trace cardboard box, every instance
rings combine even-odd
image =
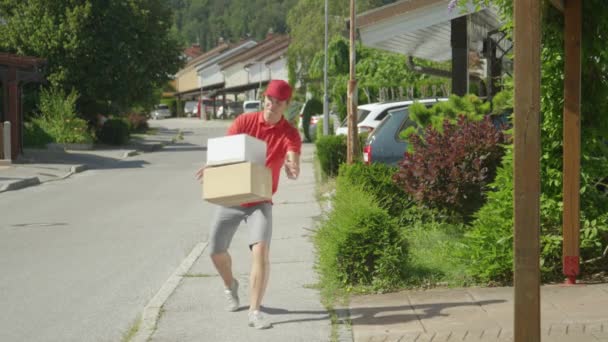
[[[228,136],[208,139],[207,148],[207,166],[217,166],[245,162],[249,162],[261,165],[265,165],[266,159],[266,142],[245,134],[240,134]]]
[[[213,167],[209,167],[205,169],[203,179],[203,198],[209,202],[224,206],[235,206],[244,203],[268,200],[272,199],[272,177],[271,170],[263,165],[246,162],[228,165]]]

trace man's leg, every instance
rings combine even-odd
[[[268,282],[270,272],[269,253],[269,246],[267,242],[258,242],[252,248],[252,267],[250,277],[250,311],[259,310]]]
[[[233,284],[232,264],[231,255],[227,252],[223,252],[211,254],[211,258],[213,263],[215,267],[222,279],[224,283],[225,287],[229,288]]]
[[[232,262],[231,257],[227,250],[236,231],[241,221],[245,216],[245,212],[239,208],[234,208],[218,207],[214,218],[212,222],[209,240],[210,256],[215,267],[224,282],[225,290],[225,294],[228,301],[227,311],[236,311],[239,305],[238,292],[238,283],[234,278],[232,272]]]
[[[255,207],[247,220],[250,231],[250,246],[252,254],[252,265],[250,277],[250,297],[249,320],[249,325],[258,329],[270,328],[271,324],[265,320],[260,310],[261,303],[267,286],[270,272],[269,253],[270,244],[272,233],[272,204],[265,203]]]

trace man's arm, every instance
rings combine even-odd
[[[286,156],[285,165],[285,171],[288,178],[293,179],[297,179],[300,173],[300,154],[296,152],[292,151],[288,151]]]

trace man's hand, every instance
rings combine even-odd
[[[299,175],[300,171],[299,154],[290,151],[289,153],[288,151],[285,161],[285,170],[286,174],[289,179],[297,179]]]
[[[202,183],[203,181],[203,177],[204,171],[206,168],[206,166],[202,166],[195,174],[195,178]]]

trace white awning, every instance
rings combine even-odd
[[[402,54],[435,61],[445,61],[451,59],[451,20],[460,17],[469,15],[469,44],[470,50],[481,51],[484,40],[489,32],[500,28],[502,24],[499,20],[496,9],[492,8],[486,8],[476,12],[473,6],[469,7],[469,11],[463,13],[462,9],[456,8],[451,11],[448,8],[449,0],[403,0],[357,15],[357,26],[363,45]]]

